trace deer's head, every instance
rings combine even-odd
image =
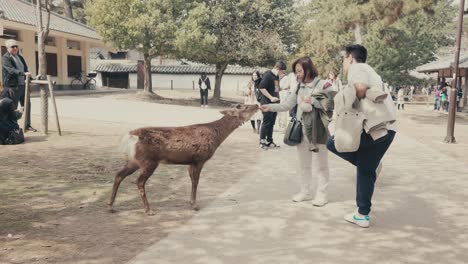
[[[225,116],[230,116],[239,118],[242,122],[244,122],[248,120],[257,112],[259,108],[258,105],[244,105],[238,104],[233,108],[220,111],[220,113],[224,115]]]

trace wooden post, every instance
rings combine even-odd
[[[49,87],[50,94],[54,109],[56,119],[56,123],[59,136],[62,136],[61,131],[58,114],[55,97],[54,92],[54,83],[52,83],[52,80],[50,75],[47,75],[47,79]]]
[[[194,91],[195,89],[195,81],[192,81],[192,85]]]
[[[173,80],[171,80],[171,90],[173,90]]]
[[[26,74],[25,93],[24,103],[23,124],[23,131],[26,131],[29,113],[30,109],[29,110],[30,90],[30,73],[28,73]]]
[[[464,76],[465,84],[463,88],[463,98],[462,96],[463,103],[463,107],[465,111],[468,111],[467,102],[468,85],[468,67],[467,69],[466,67]]]

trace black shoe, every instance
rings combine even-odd
[[[28,126],[28,128],[27,126],[25,130],[28,131],[37,132],[37,129],[33,128],[32,126]]]
[[[266,146],[269,148],[279,148],[280,146],[276,144],[272,141],[273,142],[266,143]]]

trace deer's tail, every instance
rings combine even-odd
[[[119,148],[119,152],[123,154],[123,157],[127,160],[131,160],[135,159],[136,149],[136,145],[139,139],[138,136],[133,135],[129,134],[127,134],[122,137]]]

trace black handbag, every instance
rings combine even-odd
[[[284,139],[283,140],[284,144],[291,146],[295,146],[301,143],[303,135],[302,127],[302,123],[294,117],[293,117],[289,123],[285,131]]]

